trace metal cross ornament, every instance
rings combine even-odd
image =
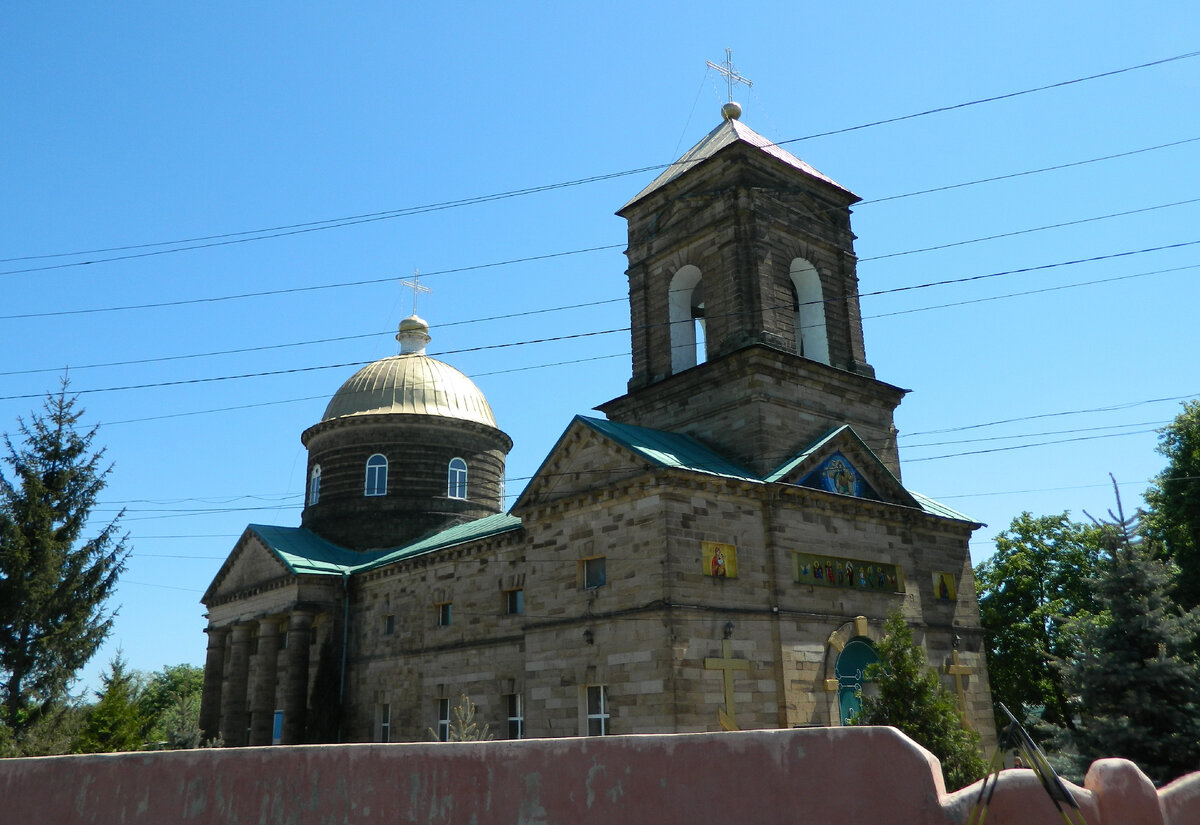
[[[431,293],[431,288],[419,284],[419,270],[414,269],[414,274],[412,279],[404,280],[399,281],[402,287],[407,287],[413,291],[413,301],[412,314],[417,315],[417,299],[419,293]]]
[[[752,87],[753,82],[747,78],[743,77],[732,64],[732,52],[730,48],[725,48],[725,60],[724,64],[716,64],[710,60],[706,61],[706,65],[724,76],[727,82],[728,98],[728,102],[733,102],[733,91],[735,83],[743,83],[748,87]]]

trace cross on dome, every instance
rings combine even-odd
[[[411,289],[413,293],[413,300],[412,315],[417,316],[417,299],[419,293],[432,293],[430,288],[419,284],[419,270],[415,269],[412,279],[400,280],[400,285]]]

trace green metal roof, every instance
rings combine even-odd
[[[972,518],[919,493],[909,490],[909,492],[925,512],[941,517],[987,526]]]
[[[358,573],[403,559],[459,544],[480,539],[519,528],[522,521],[517,517],[506,514],[497,514],[443,530],[416,542],[396,548],[365,552],[357,552],[334,545],[304,528],[250,524],[247,528],[258,536],[261,541],[285,563],[291,573],[311,575],[341,575]]]
[[[761,482],[759,477],[713,451],[686,435],[646,428],[583,416],[575,416],[577,420],[649,461],[663,467],[687,470],[748,481]]]
[[[399,547],[366,552],[355,552],[330,543],[305,528],[250,524],[247,528],[278,556],[293,574],[340,576],[362,572],[409,558],[518,529],[522,523],[519,517],[508,514],[497,514],[446,529],[423,539]],[[775,482],[846,430],[870,453],[869,449],[848,424],[834,429],[763,479],[685,435],[577,415],[577,421],[658,466],[701,473],[756,483]],[[908,491],[923,511],[934,516],[972,523],[978,522],[921,494]]]
[[[352,572],[358,572],[392,563],[400,560],[456,545],[489,537],[520,528],[522,523],[519,517],[501,513],[449,528],[419,541],[397,548],[374,553],[372,560],[361,565]]]
[[[340,575],[352,571],[355,566],[362,563],[363,555],[330,543],[304,528],[251,524],[246,528],[255,534],[271,550],[279,557],[293,574],[317,574]]]

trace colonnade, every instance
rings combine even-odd
[[[226,746],[286,744],[304,743],[310,666],[310,657],[316,612],[313,608],[296,607],[289,612],[207,628],[208,641],[200,717],[200,725],[206,742],[219,736]],[[282,713],[281,724],[277,726],[276,717]]]

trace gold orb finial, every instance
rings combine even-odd
[[[726,120],[738,120],[742,113],[742,107],[737,102],[731,101],[724,104],[721,109],[722,116]]]

